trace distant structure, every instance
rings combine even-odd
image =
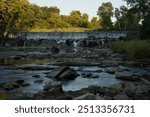
[[[91,32],[22,32],[18,33],[15,37],[16,37],[29,40],[31,39],[35,40],[44,39],[53,40],[60,41],[64,41],[64,42],[68,39],[78,40],[83,39],[85,39],[89,37],[94,37],[96,39],[104,39],[102,40],[109,39],[113,39],[111,40],[115,39],[113,40],[118,39],[122,39],[127,37],[128,36],[128,32],[126,31],[110,31],[106,32],[102,31],[97,32],[99,31],[95,31]]]

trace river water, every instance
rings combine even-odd
[[[30,86],[18,88],[12,91],[12,92],[19,93],[31,93],[33,94],[43,90],[43,86],[48,82],[53,81],[56,79],[51,79],[46,77],[47,73],[51,71],[52,70],[29,70],[15,69],[18,67],[24,67],[28,66],[32,67],[36,66],[37,67],[46,66],[52,68],[59,67],[45,63],[42,64],[18,64],[14,66],[8,66],[0,65],[0,84],[6,83],[10,83],[21,79],[30,84]],[[69,66],[72,68],[77,71],[80,75],[74,80],[70,81],[66,81],[64,82],[62,87],[64,91],[74,91],[82,89],[92,85],[103,86],[110,87],[108,86],[122,82],[126,82],[115,78],[115,75],[113,74],[106,73],[104,70],[104,68],[102,68],[95,66]],[[125,70],[141,73],[149,73],[149,69],[135,68],[122,67],[124,66],[120,67]],[[94,75],[98,76],[98,78],[94,78],[90,77],[87,78],[82,76],[83,73],[91,73]],[[39,75],[40,77],[38,78],[32,77],[35,75]],[[36,82],[37,80],[40,81],[41,79],[41,82]],[[3,92],[2,88],[0,91]]]

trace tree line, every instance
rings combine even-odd
[[[140,30],[142,36],[146,38],[148,33],[150,35],[149,31],[150,25],[149,21],[150,17],[150,9],[149,11],[150,0],[142,0],[142,2],[138,0],[125,0],[128,4],[131,7],[122,6],[119,8],[115,8],[113,7],[111,2],[107,2],[100,5],[97,11],[97,13],[98,17],[93,17],[90,21],[87,13],[80,13],[82,12],[76,10],[72,11],[69,15],[61,15],[60,13],[60,9],[57,7],[46,7],[48,6],[41,7],[35,4],[32,4],[27,1],[29,0],[0,0],[0,35],[4,37],[6,37],[13,32],[20,31],[29,31],[32,29],[42,29],[73,28],[71,27],[78,28],[86,28],[92,30],[102,30],[109,31],[107,30],[128,31],[138,31]],[[112,22],[112,17],[116,18],[116,22]],[[141,24],[139,23],[141,20]]]

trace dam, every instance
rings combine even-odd
[[[16,35],[16,37],[17,37],[27,40],[33,39],[34,40],[46,39],[50,40],[54,40],[59,41],[59,40],[63,41],[64,39],[64,41],[68,39],[79,40],[81,39],[85,39],[89,37],[93,37],[97,39],[115,39],[124,38],[128,36],[128,32],[126,31],[107,31],[109,32],[103,31],[94,31],[92,32],[21,32]]]

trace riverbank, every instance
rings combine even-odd
[[[150,40],[130,40],[126,41],[117,41],[108,43],[108,45],[107,46],[113,50],[115,52],[123,54],[127,54],[127,55],[136,59],[149,59],[150,57]]]
[[[1,89],[0,98],[3,99],[149,99],[149,90],[150,92],[149,83],[149,75],[150,65],[149,61],[137,61],[125,55],[118,54],[105,47],[99,47],[91,48],[87,47],[75,48],[71,46],[66,46],[65,44],[61,44],[56,46],[55,48],[51,47],[47,48],[47,47],[10,47],[1,47],[0,50],[0,85]],[[47,75],[59,66],[66,66],[70,67],[76,71],[79,75],[73,80],[58,81],[54,78],[48,78]],[[44,90],[44,86],[49,82],[51,88],[46,91]],[[64,72],[64,74],[68,75],[73,72]],[[60,84],[54,87],[53,84]],[[130,87],[129,89],[126,87]]]

